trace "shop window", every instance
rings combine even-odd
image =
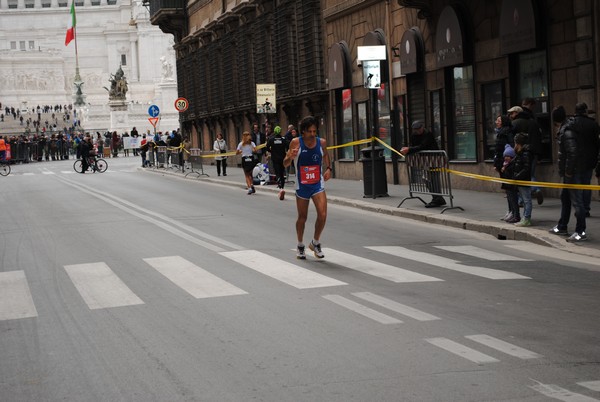
[[[484,160],[489,161],[493,160],[495,152],[496,130],[496,126],[495,122],[498,116],[504,114],[507,109],[504,103],[504,81],[498,81],[482,85],[482,90],[483,116],[482,115],[483,127],[484,155]]]
[[[367,106],[367,102],[362,102],[357,104],[357,117],[358,139],[365,139],[370,137],[369,128],[369,120],[367,110],[368,110]]]
[[[517,99],[513,99],[514,104],[519,105],[524,98],[533,98],[536,102],[533,111],[542,132],[542,146],[540,158],[541,161],[550,162],[552,159],[552,140],[550,115],[548,106],[549,102],[548,93],[548,76],[547,55],[545,50],[516,54],[516,63],[512,77],[516,77],[518,84],[516,90]]]
[[[454,160],[467,161],[476,161],[477,157],[476,152],[476,130],[474,89],[473,70],[472,66],[465,66],[461,67],[455,67],[448,70],[451,74],[449,87],[451,88],[450,97],[450,104],[447,116],[451,116],[451,119],[448,134],[450,158]]]
[[[352,99],[352,89],[344,89],[338,92],[338,98],[341,103],[341,115],[339,118],[340,123],[338,139],[338,144],[342,145],[353,141],[353,125],[352,106],[353,108]],[[354,160],[354,147],[343,147],[339,149],[338,157],[340,160],[345,159],[350,160]]]
[[[439,149],[444,149],[443,145],[442,136],[443,121],[442,116],[443,105],[442,104],[442,89],[430,92],[431,130],[438,145]]]

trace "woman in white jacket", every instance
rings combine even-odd
[[[221,174],[221,169],[222,167],[223,176],[227,176],[226,170],[227,166],[227,157],[219,155],[227,152],[227,145],[221,133],[217,133],[217,139],[214,141],[213,150],[218,154],[215,158],[217,169],[217,173],[219,177]]]

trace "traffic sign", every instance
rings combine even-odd
[[[189,107],[189,103],[187,99],[183,97],[179,97],[181,98],[176,99],[174,104],[177,111],[181,112],[185,112],[188,108]]]
[[[156,105],[151,105],[148,110],[148,114],[152,117],[156,117],[160,114],[160,110],[158,106]]]
[[[158,123],[159,119],[158,117],[150,117],[152,118],[148,118],[149,122],[151,123],[154,128],[156,128],[156,124]]]

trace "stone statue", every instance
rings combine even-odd
[[[172,78],[173,73],[173,69],[171,64],[164,55],[160,59],[162,67],[162,77],[163,81],[166,80],[171,80]]]
[[[111,84],[110,88],[103,87],[109,92],[109,100],[123,100],[126,98],[126,94],[128,90],[128,86],[127,81],[121,66],[119,68],[115,74],[111,74],[109,81]]]

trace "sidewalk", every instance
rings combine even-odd
[[[332,179],[326,182],[326,189],[329,203],[342,205],[375,212],[468,230],[486,233],[500,239],[527,241],[583,255],[600,258],[600,202],[592,201],[590,218],[586,218],[588,241],[577,244],[566,243],[566,237],[551,234],[547,231],[556,224],[559,218],[561,205],[560,199],[546,197],[542,205],[537,205],[537,200],[533,198],[532,227],[518,228],[499,219],[507,212],[507,204],[504,194],[453,189],[454,206],[461,206],[465,210],[449,209],[442,213],[442,208],[425,208],[419,199],[407,199],[400,208],[396,208],[404,198],[409,196],[408,185],[393,185],[388,183],[388,197],[364,198],[364,186],[363,181]],[[187,178],[191,180],[205,181],[240,187],[240,195],[246,197],[244,176],[241,168],[227,167],[227,176],[217,176],[215,166],[207,165],[204,171],[210,177],[189,174]],[[276,199],[278,191],[275,185],[256,186],[257,194],[266,193]],[[173,169],[138,169],[150,172],[184,176],[184,174]],[[294,196],[294,184],[286,184],[286,198]],[[572,216],[569,225],[570,234],[574,229],[576,217]],[[423,195],[423,200],[429,203],[431,196]]]

